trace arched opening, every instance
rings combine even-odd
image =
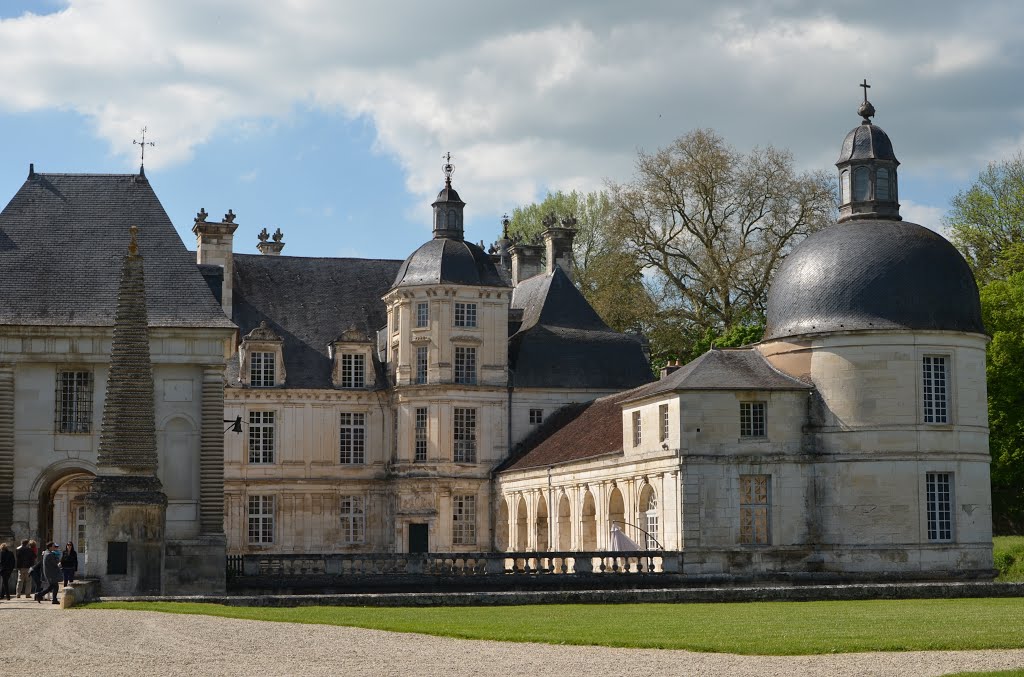
[[[881,200],[891,200],[890,187],[889,170],[886,168],[879,168],[876,173],[876,199]]]
[[[495,532],[495,546],[497,550],[503,552],[509,550],[509,520],[510,516],[508,504],[505,498],[501,498],[498,507],[498,514]]]
[[[571,505],[567,496],[563,493],[559,501],[557,522],[558,540],[558,549],[561,551],[569,551],[571,548]]]
[[[587,551],[595,551],[597,548],[596,504],[592,493],[588,489],[584,495],[581,516],[581,530],[582,550]]]
[[[869,171],[867,167],[862,166],[855,168],[853,176],[853,201],[865,201],[869,199]]]
[[[549,526],[547,502],[546,497],[541,493],[538,499],[535,524],[536,542],[536,550],[539,552],[544,552],[549,550]]]
[[[517,552],[524,552],[527,550],[528,538],[528,530],[529,526],[528,522],[527,505],[525,499],[520,497],[518,501],[517,510],[516,533],[516,548]]]
[[[40,545],[50,540],[63,544],[71,541],[82,556],[87,552],[85,495],[89,492],[94,476],[91,472],[80,468],[66,470],[39,488],[38,511],[36,536]],[[80,569],[84,565],[80,561]]]
[[[844,169],[841,173],[841,204],[847,204],[850,202],[851,188],[851,181],[849,169]]]
[[[649,550],[657,549],[659,546],[659,520],[657,508],[657,496],[652,486],[648,484],[641,490],[639,505],[639,523],[643,529],[647,532],[645,547]]]
[[[608,528],[609,532],[612,524],[617,524],[621,530],[625,530],[625,512],[623,496],[619,489],[616,486],[612,491],[609,498],[609,523]]]

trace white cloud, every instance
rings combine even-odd
[[[414,1],[400,5],[315,0],[257,3],[240,0],[178,0],[174,3],[115,0],[70,0],[60,13],[0,20],[0,108],[20,112],[62,107],[87,115],[101,138],[131,166],[135,157],[126,141],[147,124],[161,147],[147,162],[153,167],[188,161],[197,147],[227,128],[254,133],[300,106],[313,106],[349,116],[366,116],[376,126],[378,151],[394,156],[406,171],[409,191],[430,198],[440,185],[439,156],[450,149],[456,157],[458,189],[475,208],[496,212],[536,197],[542,188],[598,188],[606,177],[627,179],[638,146],[651,150],[696,127],[713,127],[741,149],[768,144],[790,147],[802,166],[828,167],[847,128],[854,126],[861,77],[875,78],[871,92],[882,124],[893,136],[905,175],[916,165],[963,171],[963,159],[1019,134],[1024,93],[1004,83],[1020,80],[1024,66],[1015,32],[1024,10],[998,3],[931,7],[927,15],[887,3],[854,11],[809,9],[794,0],[760,3],[653,2],[639,7],[593,2],[543,3],[525,0],[500,13],[488,3],[450,2],[442,7]]]
[[[900,213],[904,220],[930,228],[948,238],[950,233],[943,223],[943,217],[947,214],[945,208],[922,204],[910,200],[900,199]]]

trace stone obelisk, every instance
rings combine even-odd
[[[143,260],[138,250],[137,227],[132,226],[128,254],[124,257],[118,294],[97,464],[97,475],[86,498],[88,557],[86,576],[100,579],[102,595],[139,595],[160,594],[162,590],[167,499],[157,475],[157,456],[154,409],[154,382],[150,354]]]

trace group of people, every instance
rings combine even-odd
[[[62,579],[65,587],[74,580],[78,567],[78,558],[73,543],[68,542],[62,551],[56,543],[47,541],[44,551],[39,552],[37,541],[23,538],[20,546],[12,552],[7,543],[0,543],[0,599],[11,600],[10,580],[15,570],[19,571],[14,593],[16,598],[33,596],[39,604],[52,592],[52,604],[58,604],[58,592]]]

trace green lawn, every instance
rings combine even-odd
[[[502,607],[384,608],[346,607],[263,608],[179,603],[107,603],[87,605],[87,608],[126,609],[198,614],[268,621],[331,624],[464,638],[566,644],[682,649],[745,654],[793,655],[872,651],[941,650],[1024,648],[1024,598],[993,599],[889,600],[843,602],[781,602],[713,604],[557,605]]]
[[[1024,581],[1024,536],[998,536],[993,538],[993,552],[995,567],[999,572],[997,580],[1002,581]]]

